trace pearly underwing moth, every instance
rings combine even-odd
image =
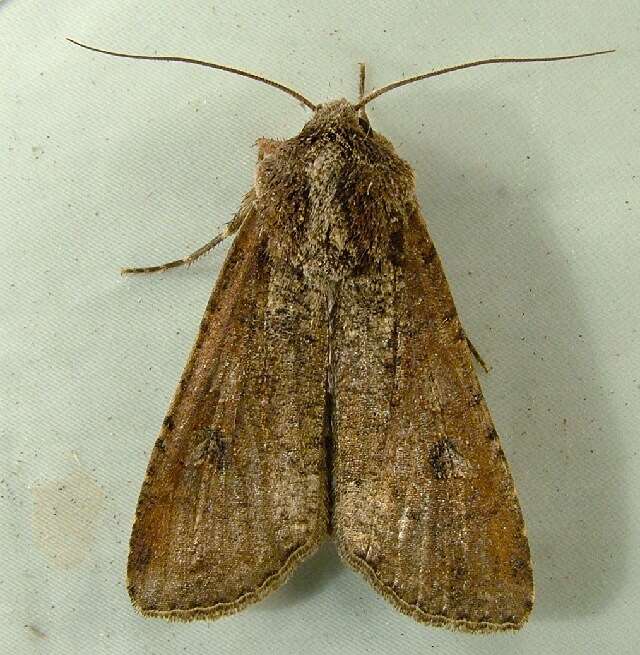
[[[444,272],[420,211],[411,167],[397,155],[392,144],[371,126],[364,107],[380,95],[407,83],[482,64],[570,59],[605,53],[527,59],[491,59],[473,62],[405,79],[365,94],[362,64],[359,101],[338,100],[317,105],[284,85],[239,69],[182,57],[134,55],[97,49],[72,41],[83,48],[120,57],[193,63],[246,76],[287,92],[313,112],[298,136],[284,140],[259,139],[255,181],[226,230],[187,258],[148,268],[124,269],[125,273],[154,272],[194,262],[226,237],[237,234],[205,311],[199,333],[151,456],[132,531],[127,576],[131,602],[144,615],[179,620],[212,619],[238,611],[281,585],[298,563],[332,535],[341,557],[399,610],[424,623],[478,632],[518,629],[525,623],[533,605],[533,579],[528,540],[512,477],[473,368],[472,357],[481,360],[461,327]]]

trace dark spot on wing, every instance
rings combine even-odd
[[[465,476],[467,465],[464,459],[457,450],[451,439],[443,438],[431,445],[429,452],[429,461],[433,471],[434,477],[439,480]]]
[[[214,467],[219,471],[225,470],[229,462],[229,449],[231,438],[218,428],[210,427],[206,427],[197,431],[194,435],[193,461],[196,466],[206,463]]]

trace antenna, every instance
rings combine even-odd
[[[464,69],[488,64],[511,63],[538,62],[545,62],[565,60],[589,57],[615,52],[615,50],[600,51],[571,55],[550,57],[532,58],[495,58],[475,61],[454,66],[407,78],[387,85],[371,92],[362,98],[354,107],[354,109],[360,109],[373,100],[387,92],[405,85],[425,79]]]
[[[70,38],[67,38],[68,41],[82,48],[92,51],[117,57],[144,60],[179,62],[199,65],[224,71],[249,78],[263,83],[278,89],[292,96],[309,108],[315,112],[317,106],[298,92],[280,83],[247,71],[219,64],[185,57],[175,56],[158,56],[131,54],[104,50],[81,43]]]

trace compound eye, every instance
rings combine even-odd
[[[256,141],[258,148],[258,160],[261,161],[265,157],[275,153],[280,145],[280,143],[278,140],[263,138],[261,138]]]
[[[367,117],[361,115],[358,117],[358,121],[361,128],[367,133],[371,131],[371,127]]]

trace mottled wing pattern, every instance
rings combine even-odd
[[[517,628],[527,619],[533,600],[532,570],[523,520],[508,466],[474,372],[470,353],[438,258],[416,204],[406,230],[402,256],[380,273],[354,277],[344,282],[336,310],[333,360],[335,380],[334,440],[335,509],[334,528],[341,555],[398,608],[418,620],[468,630],[496,630]]]
[[[207,308],[194,349],[156,443],[141,492],[130,546],[128,581],[131,598],[141,613],[185,620],[229,614],[258,599],[282,582],[294,565],[323,539],[327,530],[326,467],[323,444],[325,392],[326,332],[322,326],[310,329],[312,294],[284,268],[272,269],[265,255],[265,244],[255,210],[250,212],[235,241]]]

